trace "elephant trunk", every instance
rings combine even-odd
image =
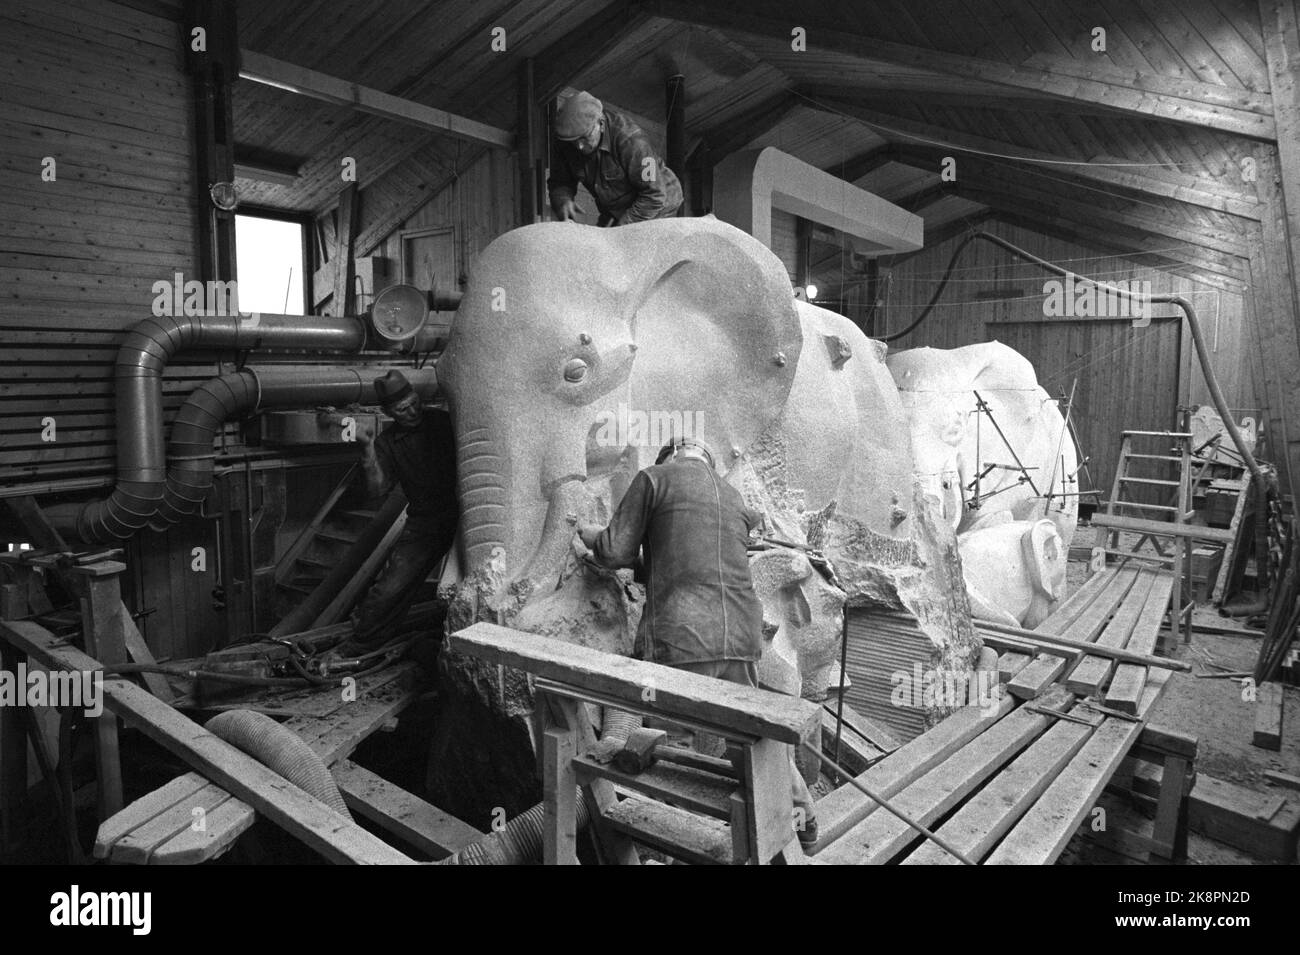
[[[458,474],[461,511],[461,525],[467,566],[476,567],[490,558],[496,549],[505,546],[507,534],[507,509],[504,479],[505,459],[488,428],[462,428],[460,434],[458,457]]]
[[[586,422],[575,422],[572,427],[557,428],[555,422],[513,422],[501,427],[466,425],[459,428],[459,481],[463,537],[467,567],[476,568],[495,557],[503,559],[508,580],[540,580],[562,565],[574,530],[572,518],[582,512],[586,477],[585,444]],[[490,414],[470,421],[500,420]]]

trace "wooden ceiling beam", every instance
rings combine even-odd
[[[843,162],[825,167],[824,171],[854,184],[867,175],[894,161],[894,146],[886,144],[849,158]]]
[[[1081,162],[1076,159],[872,110],[844,100],[825,100],[822,107],[857,119],[898,144],[918,143],[961,153],[990,154],[995,158],[1037,166],[1046,165],[1063,175],[1171,199],[1256,221],[1261,217],[1260,205],[1254,197],[1210,183],[1193,176],[1162,170],[1136,172],[1130,168]],[[819,99],[813,91],[810,104],[817,109]]]
[[[282,89],[333,104],[350,106],[360,111],[434,132],[508,149],[513,147],[514,136],[511,132],[406,99],[251,51],[241,49],[240,78]]]
[[[1106,195],[1105,201],[1093,190],[1055,178],[1046,179],[1023,173],[1008,164],[990,162],[977,157],[963,157],[957,168],[957,183],[973,189],[988,188],[1027,198],[1058,203],[1067,215],[1076,215],[1087,220],[1095,220],[1100,217],[1203,247],[1222,254],[1246,258],[1249,252],[1244,234],[1190,223],[1171,214],[1171,210],[1149,203],[1134,203],[1126,208],[1114,208],[1103,203],[1124,199],[1120,196]],[[949,184],[937,183],[942,151],[923,148],[902,148],[897,153],[899,160],[919,168],[934,170],[937,189]]]
[[[566,86],[578,86],[586,73],[633,33],[650,21],[650,15],[631,0],[616,0],[580,24],[535,56],[534,90],[537,103],[545,103],[554,97]]]
[[[1063,214],[1058,205],[986,189],[962,189],[962,195],[996,209],[1002,214],[1018,215],[1052,227],[1058,231],[1069,230],[1087,244],[1102,248],[1121,249],[1128,254],[1154,254],[1165,260],[1193,267],[1232,281],[1238,292],[1245,283],[1245,270],[1239,259],[1194,247],[1168,248],[1172,239],[1133,226],[1110,223],[1102,225],[1088,225],[1089,220]]]
[[[725,158],[776,127],[801,101],[788,89],[777,92],[756,105],[702,132],[701,139],[708,144],[710,161],[716,165]]]
[[[1089,222],[1108,227],[1118,226],[1203,250],[1204,255],[1215,257],[1223,268],[1237,270],[1236,274],[1244,280],[1244,274],[1240,272],[1249,251],[1242,245],[1227,245],[1208,240],[1195,230],[1179,227],[1157,220],[1095,207],[1048,193],[1017,188],[1006,183],[982,180],[977,183],[957,184],[959,194],[977,201],[987,201],[996,197],[1008,203],[1021,202],[1034,203],[1043,208],[1051,209],[1067,221]]]
[[[1175,254],[1146,249],[1124,234],[1098,230],[1076,224],[1047,221],[1036,215],[1027,215],[1022,211],[998,208],[995,212],[995,218],[1002,222],[1060,238],[1110,255],[1143,260],[1134,263],[1136,267],[1149,267],[1191,278],[1208,286],[1235,294],[1243,294],[1244,282],[1237,276],[1225,276],[1211,268],[1182,258]],[[1075,274],[1087,277],[1086,272],[1081,271]]]
[[[1112,67],[1097,65],[1083,67],[1062,59],[1050,70],[962,55],[889,41],[871,35],[843,30],[844,25],[803,10],[793,19],[784,0],[725,0],[703,4],[689,4],[679,0],[648,0],[639,6],[658,16],[721,29],[742,39],[745,33],[789,42],[794,23],[807,28],[809,46],[868,62],[899,65],[1034,93],[1050,98],[1086,103],[1103,110],[1208,128],[1265,140],[1276,139],[1271,96],[1266,93],[1233,89],[1190,79],[1174,78],[1148,72],[1120,71]]]

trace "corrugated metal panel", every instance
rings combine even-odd
[[[929,638],[922,633],[914,619],[904,615],[863,608],[848,608],[846,668],[851,684],[844,698],[864,716],[884,724],[902,741],[912,740],[925,730],[925,712],[921,707],[895,706],[891,698],[898,681],[893,675],[901,672],[911,677],[917,664],[924,670],[931,667],[935,649]]]

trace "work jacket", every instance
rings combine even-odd
[[[456,457],[454,431],[449,414],[442,409],[425,408],[419,423],[412,429],[394,423],[375,439],[376,455],[386,479],[399,483],[408,499],[407,525],[410,530],[429,533],[454,529],[458,519],[458,502],[456,490]]]
[[[557,141],[548,186],[552,206],[563,199],[576,197],[577,183],[582,183],[593,196],[602,217],[620,225],[674,215],[684,198],[678,178],[656,153],[640,127],[619,113],[608,109],[603,112],[605,124],[598,147],[585,157],[572,142]]]
[[[738,491],[720,479],[712,467],[700,459],[684,458],[638,472],[620,503],[609,525],[598,537],[592,550],[597,560],[607,567],[631,567],[641,549],[645,568],[646,604],[639,626],[634,652],[637,657],[671,666],[725,660],[757,661],[762,650],[762,608],[753,588],[746,547],[751,531],[759,526],[761,517],[745,505]]]

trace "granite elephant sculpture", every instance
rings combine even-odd
[[[1039,386],[1033,365],[1013,349],[995,340],[952,349],[918,348],[892,353],[886,360],[913,425],[913,443],[917,473],[944,502],[944,511],[959,533],[1002,521],[1004,511],[1017,520],[1044,517],[1053,521],[1068,547],[1077,522],[1076,450],[1056,401]],[[1016,467],[1016,458],[1029,470],[1027,481]],[[987,414],[978,411],[976,393],[985,403]],[[978,474],[980,501],[974,500],[974,483]]]
[[[911,420],[916,478],[941,500],[943,516],[956,531],[973,612],[978,618],[1031,627],[1042,621],[1060,596],[1065,560],[1077,521],[1076,450],[1056,402],[1039,385],[1032,365],[1015,350],[995,341],[949,350],[918,348],[892,354],[886,360]],[[1054,531],[1050,535],[1042,525],[1045,520]]]
[[[976,651],[952,530],[914,480],[907,415],[883,352],[845,317],[797,300],[782,262],[750,235],[710,217],[657,220],[606,231],[559,222],[526,226],[501,236],[482,252],[455,319],[450,341],[437,369],[457,430],[464,578],[451,607],[449,629],[485,619],[619,653],[630,652],[641,607],[629,573],[605,574],[574,559],[572,541],[575,524],[606,522],[627,484],[675,432],[703,439],[718,453],[720,471],[765,518],[768,535],[827,554],[837,574],[829,590],[800,568],[783,567],[761,591],[768,635],[804,644],[786,647],[786,688],[822,697],[834,671],[839,609],[845,600],[908,608],[933,638],[937,665],[965,669]],[[522,717],[531,702],[524,686],[502,688],[467,664],[453,676],[496,711]]]

